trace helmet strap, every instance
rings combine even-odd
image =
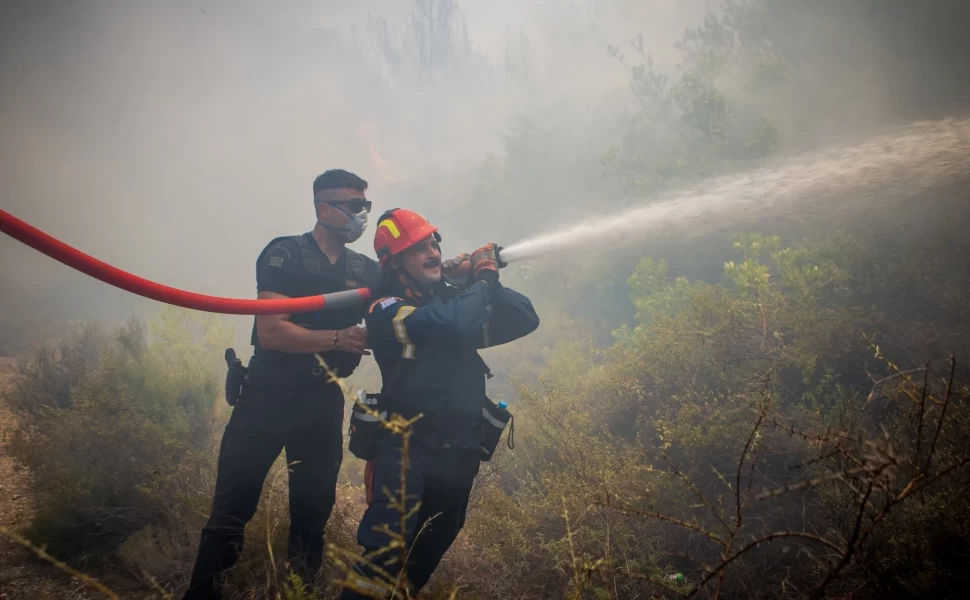
[[[437,290],[437,285],[423,290],[419,282],[409,273],[404,269],[392,267],[392,271],[398,282],[402,284],[405,288],[405,293],[408,298],[416,301],[420,301],[426,296],[433,296]]]
[[[410,299],[420,301],[423,296],[419,285],[415,278],[409,274],[405,269],[394,269],[398,282],[405,286],[405,294]]]

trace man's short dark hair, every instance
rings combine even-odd
[[[368,183],[363,179],[352,173],[342,169],[333,169],[324,172],[315,179],[313,183],[313,190],[314,194],[322,190],[347,188],[359,191],[363,191],[367,189]]]

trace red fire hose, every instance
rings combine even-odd
[[[62,242],[0,209],[0,231],[68,266],[108,284],[138,295],[168,304],[201,311],[226,314],[258,315],[263,314],[288,314],[347,307],[363,303],[371,298],[372,292],[367,287],[316,296],[270,300],[225,298],[194,293],[166,286],[134,275],[96,259]]]

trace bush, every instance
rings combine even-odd
[[[210,321],[193,320],[180,311],[166,310],[150,337],[144,324],[134,320],[109,335],[92,325],[81,327],[72,338],[37,350],[22,366],[7,399],[19,416],[20,428],[11,439],[10,450],[17,461],[32,471],[36,511],[27,538],[48,547],[52,554],[79,562],[112,554],[130,535],[148,536],[171,523],[199,521],[190,514],[204,515],[208,511],[207,481],[211,476],[212,436],[222,417],[219,404],[221,380],[216,366],[229,336]]]
[[[136,319],[109,333],[95,323],[82,324],[67,338],[41,346],[21,360],[13,385],[4,398],[18,416],[18,427],[7,444],[17,463],[31,471],[36,510],[26,536],[31,541],[72,566],[121,567],[148,584],[178,591],[188,582],[201,528],[207,518],[215,481],[216,452],[228,409],[223,401],[224,351],[232,336],[214,318],[168,308],[150,328]],[[236,567],[227,574],[229,598],[289,591],[289,598],[306,597],[286,575],[288,507],[286,464],[281,454],[267,480],[258,511],[247,528],[247,545]],[[327,527],[327,542],[349,550],[355,548],[356,526],[363,511],[362,462],[345,459],[336,506]],[[354,378],[373,385],[373,374],[365,368]],[[328,581],[343,575],[331,567],[325,575]]]
[[[109,342],[99,324],[93,323],[83,323],[77,327],[69,338],[53,345],[42,345],[34,350],[27,360],[18,363],[16,384],[4,393],[5,403],[28,420],[41,415],[45,410],[70,408],[73,403],[71,393],[83,376],[97,365],[102,351]]]

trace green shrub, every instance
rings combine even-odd
[[[170,522],[183,522],[191,513],[206,514],[208,498],[200,483],[211,475],[212,437],[221,417],[219,407],[221,381],[216,366],[229,337],[210,320],[191,319],[185,312],[165,310],[150,339],[146,326],[135,320],[108,335],[92,325],[82,328],[72,339],[38,350],[22,367],[7,398],[20,417],[20,426],[9,446],[17,462],[31,470],[37,509],[27,536],[34,542],[47,546],[53,554],[76,561],[107,556],[136,531],[145,536]]]
[[[575,339],[543,353],[541,376],[526,378],[512,406],[516,421],[516,449],[502,452],[485,470],[466,529],[435,579],[444,587],[464,584],[470,597],[609,597],[670,592],[661,577],[675,570],[686,574],[687,591],[725,558],[725,549],[700,532],[711,532],[737,550],[755,538],[766,540],[735,560],[701,592],[734,597],[801,597],[794,589],[810,594],[825,578],[825,570],[808,555],[839,561],[833,550],[799,534],[807,531],[837,546],[852,536],[844,527],[859,510],[860,495],[840,489],[838,481],[859,488],[878,467],[860,447],[847,447],[828,429],[833,426],[898,449],[898,460],[908,460],[913,452],[913,414],[899,391],[890,403],[862,402],[877,376],[864,357],[872,355],[859,329],[870,328],[904,346],[907,339],[918,339],[924,323],[884,322],[877,306],[868,303],[892,278],[865,265],[866,246],[843,235],[784,248],[776,237],[744,236],[735,239],[742,262],[726,262],[721,284],[670,277],[663,262],[644,259],[629,280],[635,322],[616,332],[617,343],[609,348]],[[947,592],[960,577],[940,548],[957,543],[970,515],[961,499],[966,475],[953,472],[938,492],[931,488],[895,507],[877,522],[872,534],[853,548],[847,564],[829,584],[835,590],[877,580],[885,591]],[[951,431],[950,446],[939,446],[937,454],[951,452],[940,468],[962,464],[953,442],[964,438],[961,413],[952,406],[943,431]],[[877,490],[884,498],[899,492],[908,480],[903,475]],[[764,392],[770,397],[770,411],[757,421]],[[845,471],[852,459],[869,465],[865,472]],[[909,423],[908,428],[880,429],[892,422]],[[887,420],[892,405],[900,415]],[[831,462],[833,449],[843,462]]]
[[[45,410],[70,408],[73,404],[72,389],[78,384],[82,377],[96,366],[103,350],[110,341],[97,323],[83,323],[75,328],[70,337],[53,344],[43,345],[33,350],[28,359],[18,363],[15,385],[4,393],[4,400],[9,407],[28,420],[41,415]]]

